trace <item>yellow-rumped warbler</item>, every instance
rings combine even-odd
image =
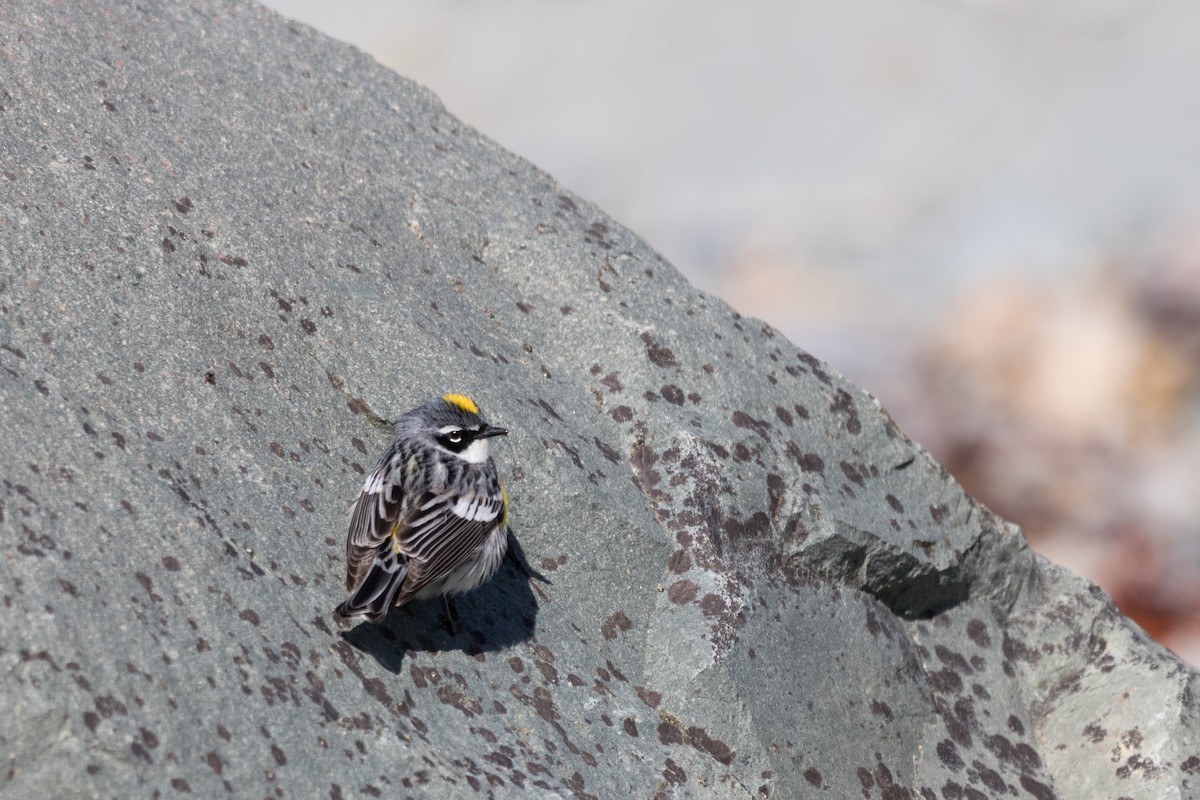
[[[508,498],[488,449],[488,439],[508,432],[485,422],[473,400],[461,394],[448,394],[405,413],[394,424],[394,439],[351,507],[347,546],[347,588],[352,595],[334,613],[343,620],[362,617],[371,622],[380,622],[392,606],[400,606],[412,599],[462,593],[480,586],[493,576],[508,550]]]

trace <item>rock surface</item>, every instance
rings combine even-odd
[[[1031,554],[1019,533],[972,500],[862,392],[764,326],[697,292],[630,232],[447,114],[434,97],[348,48],[246,3],[14,4],[0,14],[0,524],[3,546],[1,792],[21,796],[570,797],[1186,798],[1200,794],[1196,674],[1146,638],[1093,587]],[[508,564],[490,585],[457,601],[458,634],[444,628],[438,602],[412,606],[380,625],[337,631],[330,612],[341,599],[344,509],[389,438],[384,420],[443,390],[468,391],[511,435],[494,449],[511,492],[516,537],[537,581]]]

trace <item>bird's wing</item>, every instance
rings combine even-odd
[[[385,460],[367,477],[362,490],[350,508],[350,522],[347,538],[347,589],[353,592],[366,578],[379,551],[386,546],[400,522],[401,511],[404,505],[401,487],[390,478],[394,471],[390,458]]]
[[[503,501],[498,491],[490,492],[481,486],[463,494],[427,493],[395,531],[398,550],[409,559],[409,571],[396,604],[401,605],[426,586],[447,576],[470,554],[480,548],[501,517]]]

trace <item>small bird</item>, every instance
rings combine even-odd
[[[372,623],[381,621],[392,606],[400,606],[412,599],[464,593],[483,584],[495,574],[508,550],[508,497],[489,452],[489,439],[507,434],[505,429],[488,425],[473,399],[461,394],[448,394],[405,413],[394,424],[394,440],[352,504],[347,539],[347,588],[351,595],[334,612],[342,621],[361,617]]]

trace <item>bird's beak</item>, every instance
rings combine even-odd
[[[478,439],[483,439],[498,436],[507,435],[508,431],[505,429],[488,425],[475,437]]]

